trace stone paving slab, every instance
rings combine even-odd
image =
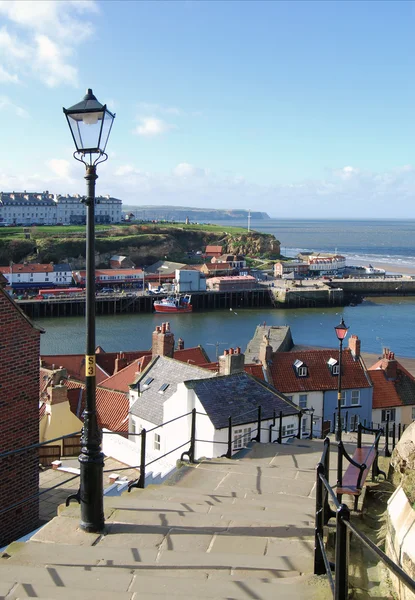
[[[284,597],[295,593],[299,599],[298,593],[302,591],[294,589],[299,587],[296,581],[290,582],[286,579],[282,579],[272,584],[266,583],[249,581],[239,582],[238,580],[230,581],[223,581],[207,580],[203,581],[186,578],[176,579],[172,582],[166,578],[157,582],[157,588],[155,585],[154,578],[138,576],[133,582],[130,590],[142,593],[154,592],[161,593],[163,592],[171,597],[186,597],[190,596],[206,598],[218,597],[225,598],[236,598],[245,600],[251,600],[255,598],[263,600],[274,600],[280,593]]]
[[[213,515],[207,514],[203,515],[203,519],[196,513],[180,513],[164,511],[148,512],[144,512],[137,510],[120,509],[113,512],[107,524],[113,522],[117,522],[166,527],[182,527],[186,528],[193,527],[206,529],[217,528],[226,528],[230,523],[230,517],[222,518],[218,515]]]
[[[38,584],[51,586],[55,586],[58,588],[65,587],[72,590],[73,595],[76,596],[75,590],[81,589],[86,590],[96,590],[97,592],[102,590],[113,591],[128,591],[133,578],[132,573],[127,569],[116,569],[104,567],[89,567],[86,570],[84,567],[62,566],[51,566],[43,568],[27,565],[23,569],[17,564],[10,564],[0,565],[0,576],[1,580],[10,581],[35,586]]]
[[[53,587],[37,583],[35,584],[18,584],[14,586],[13,590],[6,598],[6,600],[18,600],[24,598],[31,598],[35,597],[41,600],[74,600],[74,596],[78,600],[133,600],[134,596],[138,599],[138,595],[132,592],[128,592],[100,590],[98,595],[97,590],[77,590],[75,595],[72,588],[62,587]],[[2,596],[0,594],[0,600],[3,600]]]
[[[214,490],[219,492],[232,491],[238,493],[263,495],[268,494],[275,494],[280,492],[294,494],[300,496],[308,496],[313,488],[314,483],[300,480],[281,479],[258,475],[259,476],[249,476],[247,475],[242,478],[236,474],[230,472],[218,485]]]
[[[62,517],[56,517],[43,527],[31,538],[33,541],[44,542],[50,542],[56,544],[64,544],[80,546],[91,546],[95,544],[100,535],[99,533],[88,533],[80,529],[78,519]]]

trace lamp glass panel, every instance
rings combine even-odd
[[[100,152],[99,144],[101,128],[104,115],[104,111],[96,111],[98,112],[84,113],[76,113],[67,115],[71,130],[73,134],[77,150],[81,151]]]
[[[103,118],[103,122],[100,140],[99,147],[102,152],[105,152],[106,147],[110,133],[114,118],[112,114],[107,111],[105,111]]]

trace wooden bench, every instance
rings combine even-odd
[[[355,497],[354,504],[354,510],[357,510],[359,497],[369,472],[372,466],[372,481],[379,475],[383,475],[386,480],[386,474],[378,468],[378,444],[379,438],[377,437],[375,443],[371,446],[361,447],[361,437],[352,458],[344,449],[342,442],[339,443],[339,450],[347,459],[350,463],[347,468],[341,479],[340,485],[337,485],[336,493],[340,502],[343,494],[353,495]]]

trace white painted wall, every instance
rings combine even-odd
[[[314,417],[313,436],[316,437],[320,437],[322,430],[324,398],[324,394],[322,391],[304,392],[292,392],[284,391],[285,396],[292,396],[292,401],[299,407],[299,398],[302,393],[307,394],[307,408],[314,407],[314,412],[313,419]],[[311,425],[311,415],[306,414],[302,417],[306,422],[306,429],[309,433]]]

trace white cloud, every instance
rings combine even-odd
[[[117,176],[124,176],[134,174],[138,174],[140,171],[132,166],[130,165],[124,165],[119,167],[118,167],[115,172],[116,177]]]
[[[17,75],[9,73],[1,64],[0,66],[0,82],[3,83],[19,83],[19,79]]]
[[[174,175],[178,177],[185,177],[183,178],[189,177],[202,176],[206,173],[205,169],[199,168],[195,166],[185,162],[184,162],[177,165],[173,170]]]
[[[178,128],[175,125],[169,124],[162,120],[154,117],[143,117],[138,119],[139,125],[132,132],[138,135],[148,137],[152,137],[160,135],[170,130]]]
[[[77,69],[73,64],[76,47],[93,36],[93,26],[84,15],[96,13],[99,7],[94,1],[46,0],[29,1],[23,0],[11,1],[0,1],[0,16],[9,22],[0,29],[0,49],[3,61],[2,69],[7,73],[14,72],[8,82],[16,82],[15,77],[23,81],[32,77],[37,78],[49,87],[54,87],[61,84],[77,85]]]
[[[26,110],[15,104],[6,96],[0,96],[0,111],[4,110],[13,112],[17,116],[21,118],[28,118],[29,114]]]
[[[71,176],[72,168],[72,163],[66,160],[62,159],[51,159],[45,163],[50,171],[60,179],[63,179],[69,181],[73,181],[72,174]]]

